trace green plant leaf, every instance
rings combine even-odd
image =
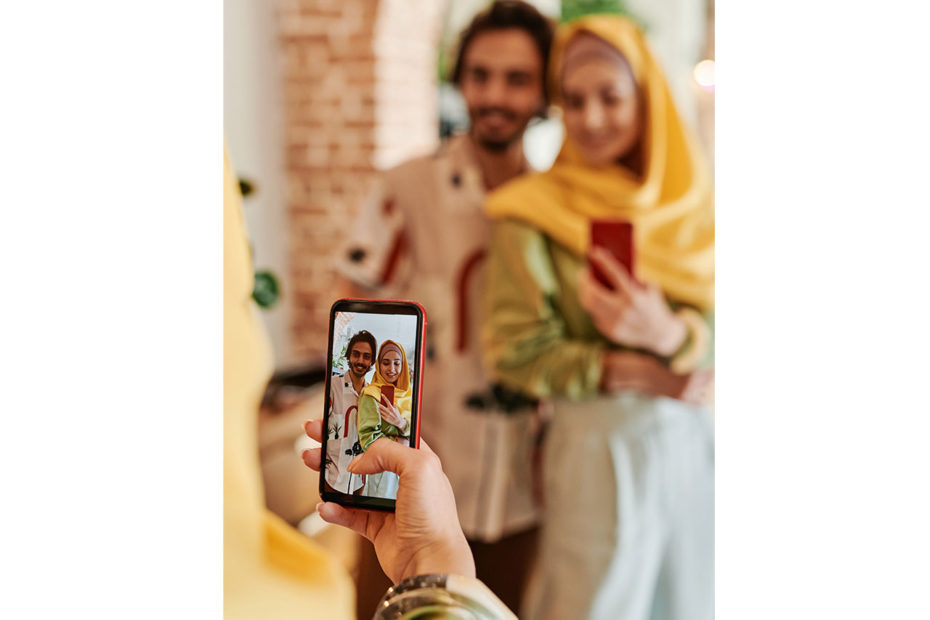
[[[241,194],[244,198],[250,195],[255,192],[254,184],[250,181],[244,178],[239,178],[239,185]]]
[[[622,0],[563,0],[561,4],[561,21],[565,23],[584,16],[594,14],[611,14],[624,15],[638,22],[626,6],[626,3]]]
[[[252,296],[255,301],[261,308],[266,309],[270,308],[276,304],[280,297],[280,289],[278,281],[276,277],[272,272],[265,270],[256,271],[255,276]]]

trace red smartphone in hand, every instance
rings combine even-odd
[[[380,389],[382,397],[384,397],[389,403],[394,404],[395,387],[392,385],[382,385]]]
[[[612,219],[596,219],[591,221],[590,234],[590,247],[601,247],[609,251],[626,269],[631,278],[635,278],[635,253],[632,223],[626,220]],[[614,288],[604,274],[588,259],[588,264],[598,282],[610,290]]]
[[[322,443],[320,493],[322,499],[350,507],[394,511],[399,478],[391,472],[361,475],[347,471],[348,465],[382,436],[419,448],[419,426],[426,328],[426,313],[416,302],[384,300],[344,299],[336,302],[330,312],[326,387],[323,417],[324,435]],[[381,427],[378,393],[393,404],[410,423],[404,437],[387,435]],[[378,368],[379,360],[390,357],[392,363],[401,362],[401,369],[398,375],[385,374]]]

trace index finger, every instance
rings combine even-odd
[[[633,282],[624,265],[611,253],[607,250],[596,246],[590,249],[589,255],[591,259],[601,270],[604,275],[613,286],[616,289],[628,295],[632,294],[633,290]]]
[[[590,270],[583,270],[579,280],[578,289],[579,299],[583,308],[593,316],[599,316],[603,314],[613,315],[617,313],[619,308],[626,305],[629,296],[618,290],[611,291],[596,280]]]

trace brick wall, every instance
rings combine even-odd
[[[283,68],[286,115],[285,139],[291,258],[291,290],[284,293],[292,308],[295,355],[306,358],[326,353],[328,309],[336,296],[332,259],[344,231],[371,186],[376,169],[391,166],[411,156],[432,150],[437,144],[436,59],[444,2],[437,0],[278,0],[278,16]]]

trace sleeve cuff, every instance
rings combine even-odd
[[[677,374],[686,374],[697,368],[707,349],[709,341],[709,330],[702,316],[695,310],[691,308],[683,308],[674,313],[685,324],[688,335],[680,350],[673,356],[669,363],[670,369]]]

